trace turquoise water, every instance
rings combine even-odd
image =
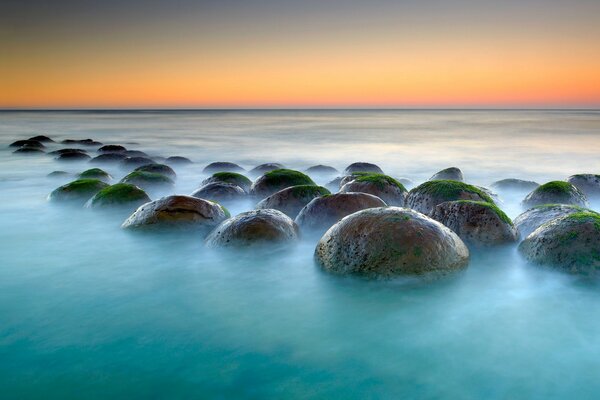
[[[124,216],[49,205],[44,197],[64,181],[45,178],[52,170],[82,171],[86,164],[61,164],[46,156],[18,156],[0,145],[0,398],[200,398],[243,399],[320,398],[577,399],[595,398],[600,388],[600,282],[547,271],[524,263],[513,247],[474,253],[467,271],[434,283],[407,279],[375,281],[330,276],[317,269],[311,260],[316,239],[308,238],[285,252],[241,254],[209,253],[198,236],[144,236],[127,234],[118,228]],[[190,193],[203,180],[202,168],[211,161],[234,161],[247,168],[263,162],[280,162],[298,170],[320,162],[341,169],[354,160],[375,162],[392,175],[422,182],[439,169],[453,165],[461,167],[468,181],[485,186],[500,178],[514,177],[544,181],[600,170],[600,112],[482,111],[324,111],[224,112],[77,112],[0,113],[0,136],[5,144],[42,133],[57,139],[90,137],[106,143],[138,143],[126,146],[159,156],[185,155],[197,163],[179,169],[175,193]],[[512,218],[519,213],[522,194],[503,194],[501,205]],[[236,213],[250,207],[246,203],[232,207]],[[117,179],[125,172],[108,168]],[[314,177],[324,184],[330,177]]]

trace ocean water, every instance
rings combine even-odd
[[[183,155],[195,161],[191,166],[175,167],[178,177],[174,193],[190,194],[204,178],[203,167],[212,161],[233,161],[248,169],[262,162],[278,162],[300,170],[315,164],[329,164],[340,170],[353,161],[377,162],[389,175],[408,178],[418,184],[446,166],[460,166],[470,184],[487,185],[498,179],[514,177],[542,182],[563,179],[574,173],[600,173],[600,111],[319,111],[285,111],[0,112],[0,290],[0,399],[73,398],[362,399],[366,398],[461,399],[594,399],[600,391],[600,282],[554,272],[524,263],[514,246],[474,252],[467,270],[436,282],[407,279],[381,281],[331,276],[317,269],[312,259],[316,239],[308,237],[286,251],[241,253],[207,251],[198,235],[136,235],[120,230],[123,215],[48,204],[45,197],[54,188],[70,180],[46,178],[53,169],[76,173],[88,168],[85,163],[60,163],[45,155],[17,156],[7,147],[12,141],[43,133],[57,140],[91,138],[160,156]],[[501,193],[500,205],[512,218],[519,214],[524,193]],[[108,171],[118,180],[126,173],[112,166]],[[251,207],[252,203],[231,206],[235,214]],[[315,176],[320,184],[333,177]]]

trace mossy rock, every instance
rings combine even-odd
[[[279,169],[283,169],[286,167],[285,166],[279,163],[264,163],[266,164],[261,164],[255,167],[247,173],[253,177],[257,176],[262,175],[268,172]]]
[[[249,192],[252,184],[252,181],[244,175],[234,172],[217,172],[210,177],[206,179],[202,182],[202,185],[206,185],[212,183],[219,182],[232,184],[241,187],[244,191]]]
[[[44,149],[45,147],[40,141],[36,140],[27,139],[25,140],[18,140],[10,144],[9,147],[22,147],[26,146],[32,148]]]
[[[312,166],[307,169],[306,169],[305,173],[309,175],[313,174],[318,175],[333,175],[338,174],[338,170],[335,168],[330,166],[324,165],[319,164],[319,165]]]
[[[542,225],[552,220],[572,214],[585,211],[590,212],[595,212],[588,209],[578,206],[563,204],[543,204],[529,209],[515,218],[514,222],[519,231],[521,237],[525,238]]]
[[[302,209],[305,206],[311,201],[316,198],[325,195],[330,194],[330,191],[323,187],[312,185],[301,185],[290,187],[277,192],[259,202],[256,206],[257,209],[275,209],[282,212],[291,218],[295,218]]]
[[[490,185],[493,188],[499,191],[507,191],[526,192],[530,192],[540,186],[537,182],[518,179],[512,178],[507,178],[495,182]]]
[[[93,208],[116,207],[120,207],[135,208],[150,201],[150,199],[144,190],[134,185],[126,183],[117,183],[117,184],[105,187],[94,195],[88,202],[86,206]]]
[[[387,205],[394,206],[404,206],[405,200],[408,193],[405,187],[397,180],[387,175],[381,174],[359,174],[351,181],[343,185],[340,189],[340,193],[355,192],[368,193],[376,196],[385,201]]]
[[[99,168],[93,168],[85,171],[79,174],[79,179],[98,179],[107,182],[111,180],[112,176],[105,171]]]
[[[431,215],[435,207],[439,204],[450,201],[463,200],[470,200],[494,203],[493,199],[486,193],[478,187],[454,180],[434,180],[425,182],[413,189],[409,192],[406,201],[406,206],[427,215]]]
[[[237,164],[230,162],[214,162],[209,164],[205,167],[203,171],[204,173],[225,172],[243,172],[245,171],[242,167]]]
[[[600,271],[600,214],[592,212],[582,211],[552,220],[541,226],[528,236],[519,246],[519,251],[531,262],[571,273],[597,276]]]
[[[145,157],[139,157],[133,156],[135,157],[127,157],[120,161],[120,166],[125,169],[128,170],[134,169],[143,166],[152,164],[156,164],[157,163],[153,160],[149,158]]]
[[[121,153],[126,151],[127,150],[124,146],[118,145],[105,145],[101,147],[98,150],[99,153]]]
[[[262,199],[271,195],[281,190],[292,186],[307,185],[316,185],[309,176],[306,175],[299,171],[287,169],[278,169],[266,173],[256,180],[253,184],[250,191],[252,195]]]
[[[526,196],[522,203],[527,209],[538,205],[547,204],[569,204],[583,207],[587,207],[587,196],[571,183],[563,181],[551,181],[540,186]]]
[[[133,171],[141,171],[161,174],[168,177],[172,179],[176,179],[176,174],[174,170],[170,167],[164,164],[148,164],[138,167]]]
[[[193,192],[191,196],[212,201],[227,203],[231,203],[246,198],[247,194],[242,188],[234,184],[222,182],[214,182],[205,185]]]
[[[118,163],[125,159],[126,157],[124,154],[120,153],[105,153],[97,156],[91,159],[90,162],[92,164],[111,164]]]
[[[71,174],[69,172],[57,170],[58,171],[53,171],[45,176],[47,176],[49,178],[62,178],[71,176]]]
[[[567,181],[575,186],[586,195],[588,199],[593,199],[597,200],[600,199],[600,175],[596,174],[577,174],[569,177]]]
[[[87,200],[91,198],[100,191],[109,185],[97,179],[79,179],[59,187],[50,193],[48,199],[53,202],[67,202],[84,204]]]
[[[68,162],[81,161],[86,161],[91,159],[91,157],[85,153],[80,151],[74,151],[70,152],[66,152],[58,155],[55,159],[58,161]]]
[[[48,153],[50,155],[61,155],[61,154],[77,152],[87,154],[87,151],[83,149],[73,148],[63,148],[61,149],[55,150]]]
[[[365,162],[355,162],[346,167],[344,171],[344,175],[350,175],[356,172],[361,172],[374,173],[383,174],[384,173],[380,167],[374,164]]]
[[[449,167],[438,172],[433,175],[429,180],[453,180],[457,181],[462,182],[464,181],[464,177],[462,172],[459,168],[455,167]]]
[[[168,177],[162,174],[158,173],[143,171],[138,170],[130,173],[124,177],[121,181],[121,183],[126,183],[138,186],[146,190],[156,188],[160,188],[171,187],[174,185],[174,181]]]

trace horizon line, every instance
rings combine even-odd
[[[65,112],[88,111],[110,112],[123,111],[229,111],[600,111],[600,106],[594,107],[229,107],[209,107],[205,108],[201,107],[111,107],[104,108],[100,107],[81,108],[79,107],[67,108],[40,108],[30,107],[4,108],[0,107],[0,112]]]

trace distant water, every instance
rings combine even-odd
[[[49,191],[70,179],[54,180],[45,177],[52,170],[82,171],[86,164],[61,164],[47,156],[16,156],[6,146],[15,140],[43,133],[58,140],[90,138],[146,152],[153,156],[185,155],[196,163],[179,169],[175,192],[189,194],[204,179],[202,168],[211,161],[233,161],[248,169],[262,162],[278,162],[300,170],[315,164],[329,164],[341,170],[352,161],[375,162],[391,175],[421,182],[443,167],[460,166],[469,182],[484,185],[508,176],[544,182],[564,178],[574,173],[600,173],[600,111],[416,111],[403,111],[0,112],[0,216],[0,398],[169,398],[274,399],[300,398],[595,399],[600,391],[600,282],[547,271],[524,263],[513,247],[474,253],[468,270],[450,278],[428,283],[413,280],[371,281],[330,276],[317,269],[311,260],[316,240],[308,237],[288,252],[265,254],[216,254],[205,250],[199,237],[129,235],[118,228],[124,216],[49,205],[45,199]],[[512,218],[519,213],[522,194],[504,194],[501,205]],[[118,180],[125,173],[113,167],[107,170]],[[249,205],[239,205],[231,211],[242,212]],[[321,184],[331,177],[314,177]]]

